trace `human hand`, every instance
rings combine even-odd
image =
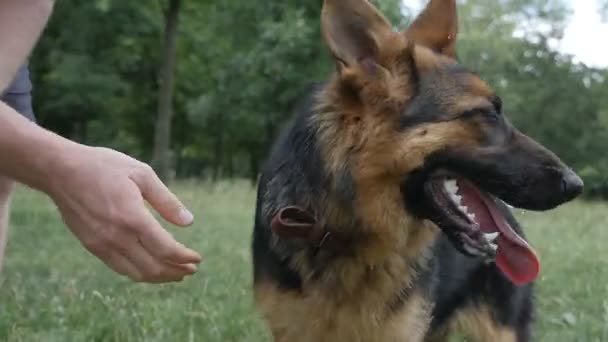
[[[53,162],[45,189],[59,209],[66,224],[87,249],[113,270],[138,282],[158,283],[180,281],[185,277],[196,272],[196,266],[201,260],[200,255],[176,241],[159,223],[145,206],[145,200],[167,221],[180,226],[187,226],[193,223],[193,216],[167,188],[149,166],[126,155],[113,150],[73,144]]]

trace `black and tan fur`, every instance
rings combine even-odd
[[[381,341],[446,341],[449,335],[459,333],[476,341],[529,341],[533,311],[532,285],[517,287],[508,281],[494,265],[461,254],[435,225],[425,218],[420,202],[419,187],[427,170],[437,165],[452,164],[460,172],[490,175],[484,187],[515,205],[537,209],[547,209],[572,198],[563,194],[563,171],[557,180],[544,168],[564,168],[559,159],[512,127],[501,114],[499,99],[488,85],[455,61],[456,21],[455,0],[432,0],[423,13],[405,32],[394,32],[385,18],[366,0],[325,0],[322,19],[325,40],[336,61],[337,71],[329,81],[319,86],[278,139],[260,180],[253,243],[256,301],[276,341],[326,341],[330,342]],[[297,205],[314,217],[315,225],[330,233],[337,248],[279,234],[271,229],[271,222],[281,208]],[[491,181],[494,177],[512,180],[509,186]],[[512,225],[520,230],[507,208],[503,207]],[[531,177],[538,182],[528,184],[524,180]]]

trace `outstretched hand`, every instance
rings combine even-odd
[[[76,145],[70,153],[65,153],[60,161],[53,163],[53,176],[48,178],[50,183],[46,190],[58,207],[66,224],[87,249],[115,271],[139,282],[157,283],[181,281],[185,277],[196,272],[196,265],[202,260],[199,254],[176,241],[169,232],[163,228],[146,207],[145,202],[149,203],[166,221],[181,226],[190,226],[193,221],[193,216],[178,199],[161,181],[149,166],[126,155],[109,149]]]

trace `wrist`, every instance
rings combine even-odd
[[[50,194],[53,190],[59,190],[58,185],[69,176],[68,170],[75,167],[76,158],[86,153],[89,148],[71,141],[44,129],[24,118],[4,103],[0,102],[0,155],[3,159],[0,163],[0,174],[8,177],[33,188]]]
[[[89,147],[76,143],[45,130],[46,137],[42,137],[40,145],[47,148],[35,155],[40,155],[33,166],[35,178],[32,180],[32,184],[27,184],[47,194],[52,197],[63,189],[66,180],[69,180],[80,164],[78,157],[85,153]]]

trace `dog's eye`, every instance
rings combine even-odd
[[[497,96],[493,96],[490,100],[495,110],[498,114],[501,114],[502,112],[502,107],[503,105],[502,100],[501,98]]]
[[[493,108],[476,108],[465,112],[460,115],[460,117],[464,118],[471,117],[480,117],[485,118],[492,121],[499,121],[500,119],[501,113]]]
[[[485,112],[485,116],[489,119],[493,121],[498,121],[500,117],[500,112],[495,110],[490,110],[492,111],[487,111]]]

